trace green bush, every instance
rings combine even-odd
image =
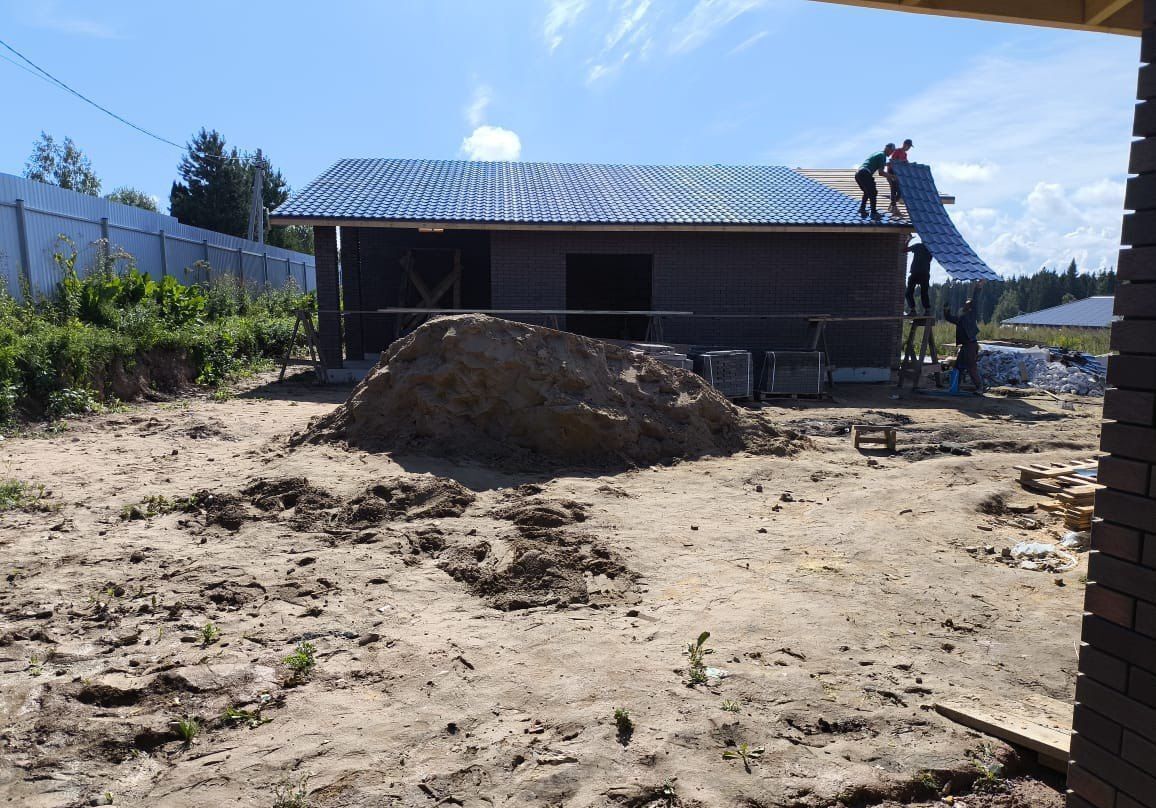
[[[95,266],[82,276],[76,269],[77,254],[72,242],[61,236],[54,257],[63,277],[54,296],[20,303],[0,292],[0,423],[20,417],[53,418],[92,411],[102,404],[97,391],[106,391],[116,365],[129,369],[153,351],[168,351],[191,360],[198,383],[215,385],[252,368],[257,362],[284,355],[292,337],[294,313],[301,308],[315,309],[315,298],[291,285],[279,290],[253,291],[224,278],[203,284],[183,285],[170,275],[158,281],[139,271],[130,255],[100,245]]]

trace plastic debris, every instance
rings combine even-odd
[[[1021,542],[1011,547],[1008,555],[1012,561],[1018,561],[1019,568],[1029,570],[1042,570],[1052,572],[1062,572],[1073,568],[1077,563],[1076,556],[1057,546],[1041,542]]]

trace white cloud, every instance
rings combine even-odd
[[[475,128],[472,133],[462,140],[461,152],[470,160],[514,161],[519,159],[522,146],[519,136],[513,131],[498,126],[482,125]]]
[[[979,255],[1001,272],[1012,274],[1037,271],[1042,265],[1065,266],[1073,257],[1086,269],[1115,265],[1131,126],[1135,55],[1132,43],[1104,37],[1045,51],[997,51],[980,57],[950,77],[918,90],[879,114],[878,108],[863,111],[872,119],[845,121],[845,131],[856,135],[832,137],[829,131],[805,133],[784,148],[792,164],[818,167],[855,165],[885,142],[912,136],[917,145],[910,158],[931,165],[942,192],[957,195],[957,205],[947,210]]]
[[[479,127],[484,120],[486,111],[492,101],[493,93],[491,86],[480,84],[475,87],[470,103],[464,108],[463,113],[468,124],[472,127]]]
[[[608,52],[616,47],[632,30],[636,32],[636,37],[641,24],[649,9],[651,4],[650,0],[638,0],[634,2],[630,0],[624,0],[621,13],[606,38],[605,47]]]
[[[770,32],[763,30],[749,37],[730,50],[729,55],[735,55],[748,49],[767,36]]]
[[[681,53],[691,51],[703,44],[721,29],[743,14],[764,5],[767,0],[699,0],[690,12],[675,28],[673,32],[674,38],[670,48],[672,53]]]
[[[550,5],[545,20],[543,32],[547,45],[552,53],[562,43],[564,33],[573,26],[588,4],[587,0],[550,0]]]
[[[938,184],[946,182],[959,184],[978,183],[990,182],[997,174],[998,166],[990,163],[962,163],[946,161],[938,163],[934,166],[934,173]]]
[[[108,39],[118,38],[119,34],[113,27],[101,22],[61,11],[58,3],[53,0],[38,0],[32,7],[29,21],[34,26],[64,33],[95,38]]]

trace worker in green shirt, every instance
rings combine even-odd
[[[878,218],[877,206],[878,189],[874,177],[876,173],[884,177],[888,158],[895,150],[894,143],[888,143],[881,152],[877,152],[869,156],[861,165],[855,175],[856,181],[863,194],[859,212],[860,217],[866,217],[868,201],[870,205],[870,214],[872,218]]]

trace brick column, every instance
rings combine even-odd
[[[1145,0],[1145,28],[1142,39],[1138,105],[1135,112],[1134,135],[1143,139],[1133,142],[1125,208],[1136,212],[1125,215],[1114,312],[1124,318],[1112,328],[1112,348],[1120,353],[1110,358],[1101,448],[1111,454],[1100,462],[1099,479],[1107,488],[1097,493],[1080,657],[1074,728],[1068,776],[1069,808],[1156,808],[1156,180],[1156,0]]]
[[[342,330],[339,309],[340,305],[336,227],[314,226],[315,257],[318,307],[319,311],[318,320],[322,359],[328,368],[342,368]]]
[[[366,308],[361,291],[362,284],[359,228],[342,227],[340,232],[341,236],[341,278],[343,309],[346,313],[343,319],[346,359],[361,361],[365,353],[364,342],[363,315],[348,312],[359,312]]]

